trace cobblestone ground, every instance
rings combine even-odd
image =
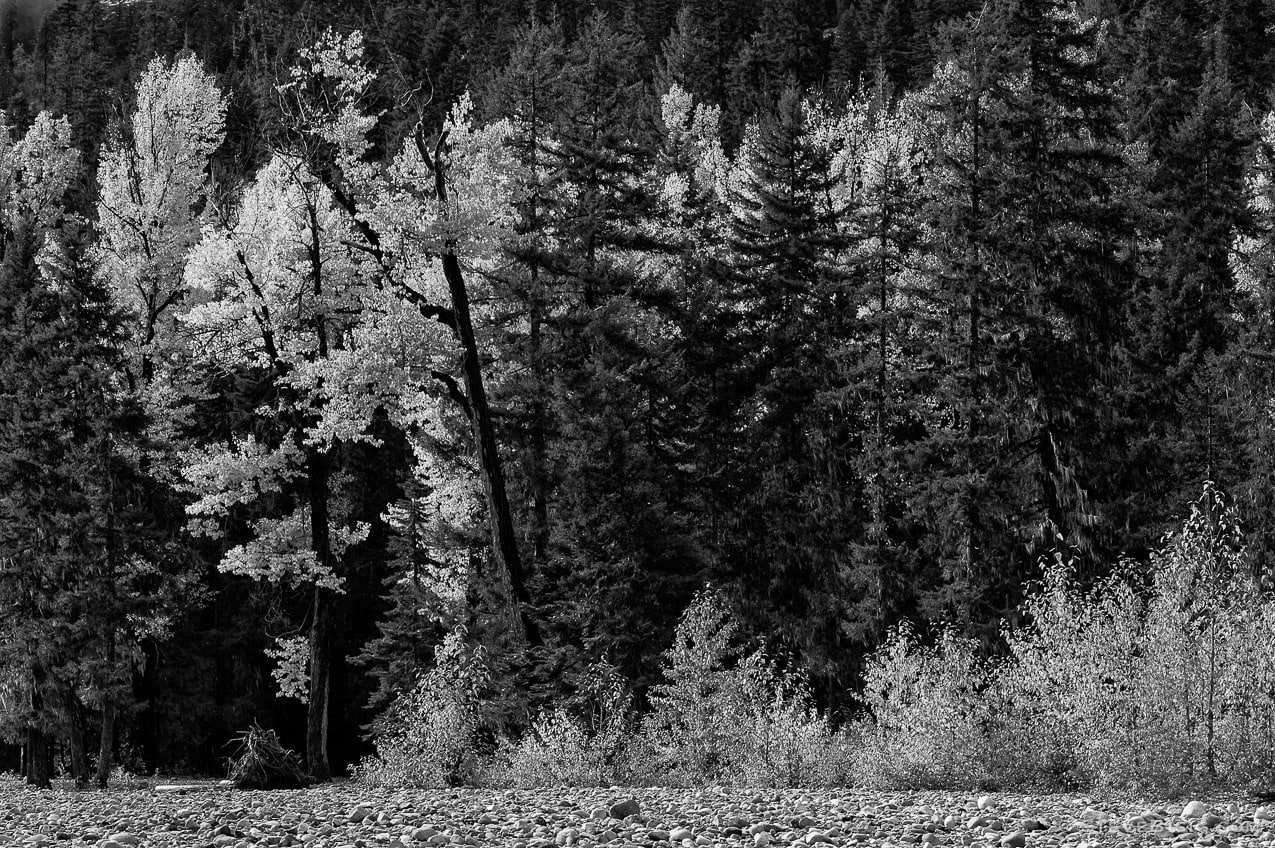
[[[684,790],[644,788],[512,790],[373,791],[345,782],[294,792],[240,792],[208,781],[184,791],[133,788],[77,792],[72,789],[32,790],[13,780],[0,780],[0,846],[94,846],[100,848],[254,848],[258,846],[310,846],[316,848],[410,848],[414,846],[502,846],[517,848],[608,845],[612,848],[698,848],[702,846],[939,846],[1113,848],[1132,846],[1275,846],[1275,806],[1218,797],[1172,802],[1140,802],[1083,795],[984,795],[927,792],[888,793],[853,790],[754,790],[731,788]]]

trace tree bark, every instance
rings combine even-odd
[[[53,739],[51,735],[33,726],[28,726],[27,733],[27,769],[26,782],[38,788],[51,788],[52,770]]]
[[[112,752],[116,713],[116,709],[114,703],[108,700],[103,704],[101,735],[96,778],[99,789],[106,789],[108,785],[112,763]]]
[[[317,781],[323,782],[332,779],[327,748],[329,719],[332,620],[330,591],[317,586],[314,590],[313,617],[310,635],[310,649],[311,653],[309,699],[306,734],[306,757],[310,776]]]
[[[537,624],[531,613],[531,602],[519,551],[491,414],[483,380],[467,290],[458,260],[450,247],[441,257],[456,320],[458,337],[462,347],[462,362],[466,391],[469,398],[474,438],[478,449],[488,510],[493,552],[497,565],[506,571],[517,608],[517,613],[527,645],[536,647],[542,644],[542,638]]]
[[[76,786],[80,790],[88,787],[89,781],[89,771],[84,744],[84,731],[82,709],[75,695],[71,692],[68,699],[68,706],[65,718],[65,730],[68,747],[70,751],[72,771]]]
[[[493,556],[497,566],[503,568],[508,578],[525,640],[528,646],[539,647],[542,643],[541,633],[531,610],[531,600],[519,550],[500,457],[483,378],[467,289],[453,243],[449,240],[439,256],[448,286],[454,320],[454,331],[461,346],[465,388],[468,395],[470,418],[483,476],[484,493],[487,501]],[[445,219],[449,206],[445,169],[440,153],[446,140],[446,132],[438,140],[431,158],[418,134],[416,142],[423,159],[433,168],[437,198]]]

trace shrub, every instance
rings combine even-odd
[[[451,631],[436,650],[435,665],[419,678],[415,686],[395,700],[385,715],[373,725],[377,755],[364,760],[355,770],[355,778],[368,785],[398,787],[439,787],[460,785],[472,777],[479,765],[475,750],[482,691],[490,681],[482,649],[467,647],[464,627]]]
[[[1120,764],[1136,754],[1134,742],[1122,729],[1129,728],[1128,711],[1134,706],[1129,696],[1135,682],[1145,606],[1134,587],[1131,563],[1124,563],[1118,571],[1087,593],[1078,592],[1072,581],[1072,563],[1059,557],[1047,567],[1040,587],[1029,593],[1024,608],[1028,625],[1004,633],[1010,656],[996,665],[989,689],[989,746],[999,753],[990,767],[996,783],[1072,788],[1102,783],[1108,770],[1130,768]]]
[[[632,696],[627,683],[615,667],[604,661],[592,665],[585,673],[576,703],[588,718],[577,718],[567,707],[558,707],[542,712],[519,740],[503,740],[496,754],[496,761],[489,779],[500,784],[526,787],[556,785],[597,786],[621,782],[629,775],[625,761],[631,727]]]
[[[856,769],[864,781],[884,787],[952,787],[985,782],[1069,789],[1091,786],[1174,793],[1199,783],[1270,783],[1275,735],[1275,601],[1251,573],[1235,513],[1209,484],[1178,532],[1168,537],[1141,576],[1133,563],[1123,562],[1112,575],[1086,591],[1076,586],[1069,563],[1056,558],[1025,602],[1026,625],[1003,632],[1009,653],[996,662],[979,662],[971,645],[945,630],[935,647],[923,647],[906,627],[897,630],[868,663],[863,699],[872,717],[862,726],[864,744]]]
[[[860,746],[853,769],[860,782],[874,787],[915,789],[976,786],[986,781],[986,744],[988,668],[978,658],[974,642],[958,637],[950,627],[940,630],[935,645],[924,645],[907,623],[895,628],[885,642],[867,661],[862,702],[871,715],[859,728]]]
[[[844,735],[835,733],[827,719],[815,709],[807,686],[796,673],[781,671],[775,661],[760,649],[740,659],[737,644],[738,626],[721,596],[710,587],[697,595],[676,627],[673,645],[666,653],[665,681],[652,688],[652,710],[643,720],[639,738],[634,742],[634,773],[649,782],[697,785],[708,783],[791,787],[848,783],[850,770],[849,746]]]
[[[739,654],[734,642],[739,630],[722,596],[710,587],[697,594],[676,627],[672,646],[665,652],[664,681],[654,686],[650,694],[651,711],[642,722],[644,761],[650,776],[664,779],[657,782],[693,783],[697,782],[722,783],[728,771],[743,712],[744,701],[760,693],[747,691],[747,683],[728,666]]]

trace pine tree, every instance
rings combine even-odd
[[[747,600],[748,618],[803,656],[817,680],[827,685],[836,677],[839,644],[848,622],[847,547],[862,530],[862,515],[854,508],[860,494],[852,463],[864,427],[857,408],[835,398],[842,383],[834,353],[858,332],[855,319],[862,305],[843,269],[849,215],[844,203],[828,198],[840,179],[832,148],[815,133],[820,109],[790,87],[745,141],[740,164],[742,173],[732,195],[732,256],[724,289],[726,343],[736,360],[727,372],[731,443],[725,447],[722,466],[727,477],[716,489],[728,498],[722,556]]]
[[[1104,375],[1111,374],[1122,266],[1115,248],[1125,242],[1122,215],[1113,197],[1122,170],[1115,146],[1112,90],[1101,74],[1094,45],[1095,26],[1056,3],[1026,1],[990,4],[977,19],[954,30],[953,59],[940,68],[928,92],[939,124],[935,173],[925,214],[936,237],[934,291],[947,300],[951,324],[942,348],[946,378],[938,390],[952,417],[931,422],[930,447],[948,468],[931,490],[932,518],[952,592],[941,603],[966,621],[991,621],[1012,611],[1024,543],[1033,557],[1062,545],[1100,554],[1094,527],[1098,515],[1090,494],[1096,484],[1093,463],[1106,434]]]
[[[1163,102],[1164,128],[1157,131],[1157,120],[1148,120],[1137,138],[1148,152],[1144,183],[1131,188],[1138,204],[1140,274],[1128,307],[1130,357],[1134,365],[1124,399],[1130,431],[1129,452],[1123,464],[1126,491],[1131,492],[1124,521],[1136,531],[1139,546],[1152,546],[1170,517],[1163,505],[1185,500],[1204,478],[1226,485],[1226,460],[1217,448],[1222,430],[1212,392],[1223,392],[1206,361],[1226,354],[1237,338],[1235,285],[1231,259],[1234,239],[1249,228],[1243,196],[1243,162],[1251,141],[1223,56],[1223,46],[1214,38],[1210,60],[1188,104]],[[1158,84],[1168,86],[1175,81],[1161,79]]]

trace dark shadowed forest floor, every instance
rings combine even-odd
[[[1088,795],[986,795],[940,792],[887,793],[858,790],[663,789],[659,788],[375,791],[345,781],[297,792],[241,792],[206,783],[187,793],[158,792],[149,786],[80,792],[65,788],[39,792],[0,778],[0,846],[94,845],[98,848],[183,848],[271,846],[358,848],[465,845],[534,848],[575,845],[649,848],[782,845],[899,846],[922,845],[1097,848],[1150,845],[1230,847],[1275,845],[1275,808],[1223,797],[1145,802]],[[631,799],[636,800],[641,812],[618,819],[610,816],[613,805]]]

